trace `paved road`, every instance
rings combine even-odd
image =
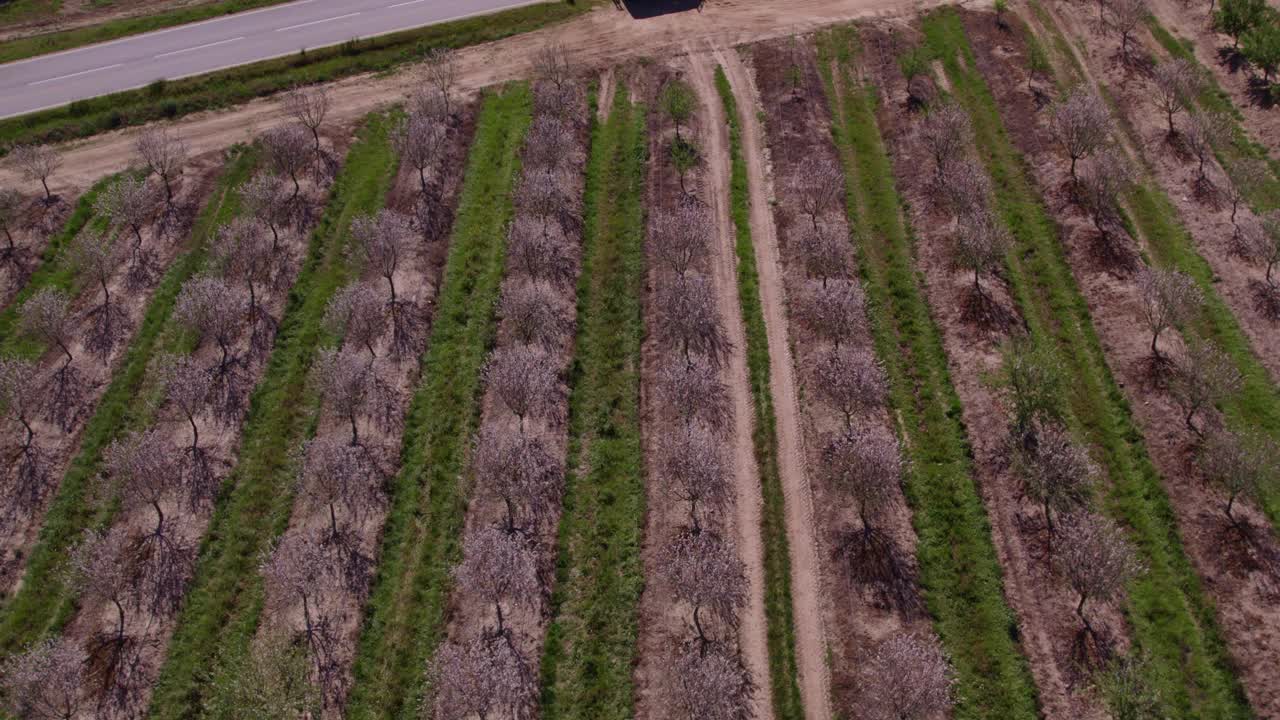
[[[539,2],[544,0],[298,0],[298,1],[7,64],[0,65],[0,117],[7,117],[65,104],[76,100],[144,86],[158,79],[174,79],[334,44]]]

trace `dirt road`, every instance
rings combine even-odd
[[[779,468],[784,490],[786,523],[791,552],[792,596],[801,691],[807,720],[828,720],[832,717],[829,669],[826,665],[827,641],[822,612],[822,571],[814,529],[812,493],[805,463],[794,371],[788,337],[786,306],[776,229],[769,200],[772,194],[764,158],[764,134],[758,118],[759,98],[749,74],[735,52],[719,53],[736,97],[743,103],[743,148],[746,158],[751,200],[751,220],[771,365],[771,388],[776,412]]]
[[[459,87],[474,90],[530,75],[536,50],[553,41],[568,47],[573,62],[584,69],[609,66],[633,57],[680,55],[686,43],[709,42],[718,47],[811,31],[822,26],[862,17],[899,15],[942,4],[941,0],[790,0],[784,4],[765,0],[719,0],[700,13],[701,22],[689,22],[688,12],[638,21],[608,6],[561,25],[462,50],[459,56]],[[196,114],[172,124],[176,131],[190,143],[193,154],[218,150],[240,142],[247,142],[283,120],[277,101],[263,98],[229,110]],[[65,166],[51,179],[55,190],[87,187],[93,180],[126,167],[133,159],[133,141],[138,129],[103,134],[67,145]],[[331,122],[347,123],[379,108],[398,103],[420,83],[411,68],[389,75],[362,75],[332,84]],[[0,167],[0,184],[19,185],[20,181],[12,166]]]

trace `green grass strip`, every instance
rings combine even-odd
[[[69,105],[0,121],[0,151],[16,143],[65,141],[128,126],[184,116],[195,112],[223,108],[284,90],[295,85],[327,82],[361,73],[386,71],[403,64],[420,60],[433,48],[458,48],[488,42],[542,28],[584,13],[593,3],[582,0],[575,4],[564,2],[542,3],[482,16],[355,41],[178,80],[158,82],[143,88],[77,101]]]
[[[942,62],[957,101],[970,113],[980,156],[993,180],[996,209],[1014,236],[1015,247],[1006,260],[1010,287],[1035,343],[1056,353],[1067,378],[1067,411],[1076,430],[1100,451],[1100,461],[1111,482],[1104,508],[1127,525],[1149,570],[1130,586],[1125,610],[1134,644],[1151,657],[1151,679],[1160,694],[1166,716],[1178,718],[1245,718],[1253,717],[1229,662],[1212,606],[1184,552],[1173,512],[1160,478],[1151,463],[1124,396],[1111,375],[1086,304],[1073,278],[1056,226],[1026,174],[1025,161],[1012,146],[991,92],[979,72],[959,14],[949,9],[927,15],[922,26],[929,50]]]
[[[915,267],[915,238],[893,180],[893,167],[880,137],[875,114],[876,92],[852,81],[857,29],[844,27],[819,37],[820,63],[834,119],[833,134],[849,179],[847,206],[877,352],[890,377],[890,399],[912,467],[905,488],[919,542],[917,552],[922,590],[936,629],[950,654],[959,679],[955,718],[1038,718],[1038,693],[1017,641],[1016,621],[1004,601],[1002,574],[992,541],[990,524],[973,479],[972,450],[963,424],[961,403],[950,378],[941,332],[931,316]],[[835,60],[840,74],[833,75],[831,61]]]
[[[20,591],[0,610],[0,654],[9,654],[59,630],[74,612],[76,596],[66,584],[63,569],[68,552],[86,528],[99,526],[113,510],[94,502],[93,484],[100,470],[102,454],[106,447],[126,430],[139,426],[138,417],[149,414],[151,408],[139,400],[149,364],[162,344],[163,333],[182,284],[201,267],[213,232],[239,204],[235,189],[246,179],[254,166],[256,153],[242,152],[225,169],[216,188],[193,225],[190,249],[168,269],[149,304],[139,329],[84,432],[79,451],[62,480],[46,514],[36,544],[32,549]]]
[[[98,181],[78,200],[75,208],[60,232],[50,238],[43,251],[37,268],[11,302],[0,314],[0,355],[20,354],[26,357],[38,356],[44,347],[30,345],[15,338],[18,310],[24,302],[41,289],[54,288],[72,291],[77,275],[63,260],[65,250],[86,226],[95,220],[94,203],[102,191],[117,179],[119,175],[111,175]]]
[[[316,350],[330,340],[320,325],[329,298],[349,278],[348,227],[353,216],[382,208],[399,164],[389,145],[387,118],[375,114],[361,129],[332,190],[328,205],[310,240],[306,258],[290,293],[264,378],[255,389],[244,426],[238,460],[219,500],[199,553],[196,573],[157,683],[150,710],[152,718],[195,718],[201,714],[213,666],[222,653],[247,644],[257,628],[264,589],[257,570],[261,552],[286,528],[293,503],[293,469],[288,456],[314,430],[320,404],[306,382]]]
[[[465,176],[428,348],[422,362],[422,378],[411,403],[403,436],[400,471],[391,482],[391,506],[382,541],[378,568],[353,667],[355,680],[346,718],[418,718],[427,662],[444,636],[451,567],[460,559],[466,500],[463,478],[469,442],[478,424],[482,394],[481,370],[496,333],[495,312],[505,265],[507,227],[513,215],[512,195],[521,168],[520,153],[531,116],[531,93],[526,85],[518,85],[485,99]]]
[[[780,720],[802,720],[804,713],[799,687],[792,602],[789,545],[786,532],[784,496],[778,467],[776,423],[770,384],[770,363],[750,219],[750,196],[746,161],[743,154],[741,122],[737,102],[723,68],[717,65],[715,80],[729,128],[731,164],[730,207],[736,235],[737,275],[740,304],[745,327],[747,365],[754,407],[753,446],[761,481],[763,501],[761,521],[770,679],[774,716]]]
[[[551,623],[542,660],[543,720],[620,720],[633,717],[634,692],[632,675],[637,649],[639,598],[644,585],[641,549],[646,501],[639,409],[640,351],[644,333],[642,306],[646,277],[644,252],[646,172],[648,153],[645,105],[632,103],[624,85],[617,90],[608,121],[594,124],[585,192],[585,250],[578,291],[578,336],[571,381],[570,440]]]

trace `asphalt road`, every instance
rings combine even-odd
[[[269,7],[7,64],[0,65],[0,117],[8,117],[66,104],[72,101],[144,86],[158,79],[174,79],[362,38],[533,4],[543,0],[300,0],[292,3]]]

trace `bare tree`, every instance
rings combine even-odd
[[[392,209],[382,209],[375,215],[366,215],[355,218],[351,224],[351,233],[358,243],[366,264],[386,280],[390,293],[390,300],[393,310],[398,301],[394,277],[401,263],[409,259],[413,251],[413,231],[409,217]]]
[[[1089,215],[1106,248],[1106,252],[1114,259],[1124,258],[1124,251],[1115,243],[1120,239],[1126,237],[1120,200],[1133,183],[1133,175],[1128,165],[1116,154],[1108,153],[1089,158],[1075,188],[1076,196],[1084,209]]]
[[[355,281],[340,289],[331,299],[326,309],[324,324],[329,331],[343,338],[346,347],[353,348],[363,347],[368,350],[371,359],[378,357],[374,345],[385,333],[388,325],[385,304],[377,291],[368,283]]]
[[[713,641],[707,621],[714,622],[727,629],[737,628],[737,612],[745,606],[747,599],[747,582],[744,565],[739,559],[733,546],[706,532],[681,535],[662,548],[658,563],[664,579],[677,599],[692,607],[692,621],[700,648],[704,654]]]
[[[1202,81],[1198,70],[1192,60],[1180,58],[1160,63],[1152,72],[1155,89],[1152,100],[1158,109],[1165,114],[1167,122],[1167,136],[1172,137],[1177,133],[1173,118],[1176,114],[1189,108],[1195,97],[1199,92]]]
[[[504,639],[481,637],[465,643],[446,642],[437,651],[428,673],[434,695],[426,700],[427,714],[438,720],[465,720],[507,717],[520,718],[531,716],[538,703],[537,672],[512,644]]]
[[[318,159],[322,154],[321,142],[319,132],[330,109],[330,99],[324,85],[315,85],[308,87],[296,87],[285,93],[283,100],[284,110],[291,117],[311,133],[314,144],[314,154]]]
[[[1150,346],[1152,358],[1158,361],[1166,361],[1165,356],[1159,351],[1158,340],[1164,330],[1191,319],[1203,304],[1203,296],[1193,279],[1179,271],[1154,268],[1145,268],[1137,278],[1141,297],[1143,318],[1152,334],[1152,340]]]
[[[752,684],[748,673],[739,658],[713,648],[704,651],[693,649],[677,650],[674,658],[669,661],[661,677],[661,690],[664,697],[668,698],[681,720],[749,720],[755,716],[752,698]]]
[[[865,295],[859,283],[851,279],[839,278],[823,284],[808,282],[798,307],[800,322],[813,334],[839,348],[841,344],[861,335],[866,330]]]
[[[1272,177],[1270,169],[1266,162],[1258,158],[1239,158],[1227,171],[1230,181],[1224,189],[1232,208],[1231,219],[1236,234],[1240,233],[1240,227],[1237,221],[1238,210],[1240,205],[1247,202],[1251,195],[1267,184]]]
[[[975,300],[985,306],[993,302],[982,289],[981,280],[982,273],[993,274],[1002,266],[1010,244],[1009,236],[997,217],[991,211],[983,211],[959,217],[953,253],[953,261],[957,268],[974,274],[972,291]]]
[[[272,233],[272,252],[279,252],[280,229],[288,225],[290,199],[285,184],[278,176],[261,171],[241,186],[240,193],[246,212],[252,217],[268,227]]]
[[[525,428],[526,418],[534,417],[556,425],[561,420],[564,391],[559,378],[554,358],[539,350],[525,345],[500,349],[493,352],[484,369],[485,384],[496,396],[519,420],[521,431]]]
[[[434,48],[429,51],[424,59],[424,79],[434,87],[442,101],[445,115],[452,116],[452,111],[450,105],[450,99],[458,78],[457,51],[447,48]]]
[[[64,432],[70,432],[76,419],[83,410],[82,402],[86,381],[79,371],[73,366],[74,358],[71,352],[72,336],[76,328],[69,296],[64,291],[54,288],[45,288],[38,291],[22,305],[19,315],[19,330],[22,335],[59,349],[63,356],[63,361],[51,379],[44,404],[46,418],[59,424]]]
[[[199,427],[197,420],[210,406],[210,399],[214,386],[214,376],[191,356],[163,358],[161,378],[167,402],[187,421],[191,432],[191,442],[184,452],[182,467],[185,483],[190,492],[189,501],[194,509],[212,501],[217,491],[217,482],[213,475],[212,461],[208,453],[200,444]]]
[[[153,218],[160,200],[158,188],[137,177],[125,176],[106,188],[98,197],[95,203],[95,211],[110,218],[114,224],[128,228],[133,235],[129,273],[129,281],[137,287],[150,281],[156,273],[155,262],[151,254],[142,248],[144,240],[141,231]]]
[[[899,633],[881,642],[861,673],[860,715],[868,720],[928,720],[948,714],[954,702],[955,674],[940,642],[932,633]]]
[[[554,85],[558,92],[563,92],[564,87],[572,80],[572,68],[565,49],[563,45],[556,43],[549,43],[541,48],[535,55],[533,60],[535,77],[540,81]]]
[[[325,601],[325,592],[335,584],[335,567],[320,543],[304,534],[291,534],[281,539],[265,555],[259,568],[268,589],[266,613],[280,621],[287,621],[297,603],[301,603],[303,624],[302,635],[308,649],[326,699],[333,694],[334,687],[340,678],[334,653],[336,641],[332,613]]]
[[[108,641],[118,647],[127,641],[126,628],[127,618],[126,605],[131,604],[132,592],[132,564],[130,556],[131,541],[124,526],[117,524],[107,530],[86,530],[79,544],[72,549],[68,563],[68,574],[72,585],[82,596],[82,602],[110,603],[116,612],[116,626]]]
[[[855,416],[883,406],[887,395],[887,379],[883,366],[868,348],[847,346],[820,351],[813,365],[814,382],[818,397],[843,414],[847,428],[852,428]]]
[[[116,268],[111,237],[105,233],[89,230],[82,232],[69,247],[68,258],[72,267],[83,282],[97,284],[101,290],[103,300],[87,314],[92,322],[86,345],[89,350],[105,362],[111,351],[123,336],[125,328],[110,292],[109,281]]]
[[[6,188],[0,188],[0,228],[4,233],[7,242],[7,246],[0,255],[0,262],[17,262],[18,250],[12,232],[12,228],[18,221],[23,205],[23,199],[20,193],[14,190]]]
[[[534,280],[556,287],[571,287],[577,275],[577,260],[567,240],[553,233],[547,233],[536,221],[526,218],[519,218],[512,224],[508,246],[508,255],[514,269],[527,275]]]
[[[1199,438],[1204,438],[1204,428],[1193,423],[1195,416],[1209,410],[1214,405],[1239,390],[1242,383],[1242,378],[1232,359],[1211,342],[1190,342],[1169,382],[1169,391],[1184,413],[1184,425]]]
[[[143,131],[138,137],[135,143],[136,151],[150,172],[161,179],[165,192],[167,206],[173,207],[173,184],[176,178],[181,175],[188,158],[188,146],[181,138],[162,127],[153,127]]]
[[[695,356],[704,358],[717,368],[725,361],[732,347],[721,319],[716,311],[715,299],[708,277],[697,273],[683,275],[680,281],[664,284],[657,293],[657,310],[659,317],[657,336],[660,344],[666,349],[681,352],[687,364],[693,364]]]
[[[337,416],[347,421],[351,431],[351,445],[361,445],[357,421],[363,417],[372,419],[379,427],[389,428],[399,420],[396,410],[399,402],[394,390],[379,378],[371,362],[366,362],[356,349],[321,350],[312,368],[314,381],[322,399]]]
[[[1096,638],[1097,633],[1084,612],[1087,601],[1108,602],[1121,593],[1127,584],[1143,572],[1144,568],[1121,528],[1108,518],[1091,513],[1081,512],[1063,518],[1060,554],[1061,566],[1068,582],[1079,598],[1075,611],[1087,632]]]
[[[809,154],[800,163],[791,180],[791,190],[802,213],[808,216],[814,233],[818,231],[820,216],[838,209],[845,193],[843,172],[834,160],[819,154]]]
[[[947,172],[952,164],[964,157],[971,142],[972,130],[968,114],[956,103],[948,103],[934,106],[920,124],[919,133],[922,142],[935,162],[935,184],[939,187],[945,187],[945,179]]]
[[[271,165],[277,173],[287,176],[293,181],[293,192],[289,200],[290,205],[296,200],[300,192],[299,174],[306,168],[311,157],[311,139],[307,135],[306,129],[297,125],[282,125],[267,131],[262,137],[262,142]]]
[[[550,518],[559,499],[564,470],[559,461],[543,441],[533,435],[494,426],[485,426],[477,436],[473,444],[471,468],[479,491],[488,497],[501,501],[505,507],[504,531],[510,534],[525,532]]]
[[[75,720],[88,701],[82,694],[81,689],[86,679],[87,656],[71,638],[63,637],[56,639],[51,638],[34,644],[23,652],[8,659],[0,668],[0,676],[4,691],[4,709],[14,717],[23,720]]]
[[[1129,46],[1134,34],[1143,24],[1151,12],[1145,0],[1106,0],[1111,16],[1110,26],[1120,34],[1122,55],[1125,61],[1129,60]]]
[[[1103,100],[1082,84],[1073,90],[1054,107],[1050,122],[1052,132],[1071,159],[1070,171],[1073,182],[1077,179],[1076,168],[1077,162],[1099,150],[1106,143],[1111,130],[1111,118],[1109,109]]]
[[[218,368],[218,374],[225,374],[236,360],[233,347],[242,325],[242,315],[227,310],[240,304],[237,294],[223,279],[209,276],[199,276],[187,281],[182,287],[175,302],[174,317],[180,325],[196,335],[198,343],[211,339],[217,344],[221,352]]]
[[[16,463],[15,485],[7,489],[9,497],[5,512],[24,515],[35,509],[46,492],[50,471],[49,459],[36,443],[33,423],[45,400],[39,381],[39,368],[34,362],[14,357],[0,357],[0,411],[20,424],[23,430],[23,439],[19,450],[20,458]]]
[[[1249,430],[1239,433],[1223,429],[1208,434],[1201,452],[1200,465],[1206,479],[1219,485],[1228,493],[1228,499],[1223,511],[1234,526],[1237,521],[1232,512],[1234,504],[1239,497],[1257,502],[1273,492],[1279,482],[1280,454],[1275,443],[1257,430]]]
[[[682,203],[676,209],[658,211],[654,220],[652,238],[654,256],[671,270],[680,275],[698,268],[708,257],[714,229],[709,213],[703,208],[691,203]]]
[[[719,373],[713,366],[699,363],[665,363],[657,369],[656,389],[659,407],[670,410],[677,420],[687,424],[698,421],[710,429],[718,432],[726,430],[732,419],[732,414],[727,387],[722,381]]]
[[[573,330],[574,320],[572,313],[560,296],[551,289],[535,283],[523,282],[516,278],[511,278],[504,285],[500,306],[500,315],[510,327],[515,338],[522,344],[536,346],[550,352],[558,349]]]
[[[1069,431],[1059,423],[1045,423],[1038,426],[1035,433],[1036,441],[1031,447],[1021,446],[1015,447],[1014,464],[1021,480],[1023,494],[1031,500],[1040,504],[1044,514],[1050,551],[1054,532],[1053,514],[1065,515],[1078,511],[1088,506],[1099,470],[1084,447],[1074,441]]]
[[[46,203],[52,203],[54,199],[49,188],[48,180],[61,166],[64,158],[53,148],[48,146],[28,145],[18,145],[11,150],[10,155],[24,179],[29,182],[39,181],[44,189]]]
[[[1265,267],[1264,280],[1254,282],[1253,287],[1257,304],[1263,315],[1273,320],[1280,318],[1280,281],[1275,276],[1275,268],[1280,262],[1280,211],[1272,211],[1260,221],[1254,218],[1249,218],[1241,225],[1234,244],[1234,251],[1245,259]]]
[[[445,148],[445,142],[448,136],[446,128],[438,117],[419,111],[408,115],[398,124],[392,136],[393,146],[402,161],[417,171],[419,180],[421,194],[423,198],[432,197],[432,188],[428,172],[436,168]]]
[[[796,249],[803,263],[807,277],[820,279],[825,284],[829,279],[846,277],[851,272],[850,256],[847,239],[841,238],[834,228],[824,225],[816,228],[809,226],[801,226],[796,231]]]
[[[1206,171],[1206,165],[1213,156],[1214,148],[1229,142],[1232,136],[1233,124],[1229,116],[1224,113],[1209,111],[1192,113],[1186,130],[1183,134],[1183,140],[1186,147],[1198,161],[1197,182],[1203,187],[1207,187],[1209,183]]]
[[[887,430],[877,424],[871,424],[839,435],[828,443],[822,453],[823,463],[828,480],[839,491],[847,495],[856,504],[862,528],[861,542],[864,546],[872,542],[877,522],[885,511],[901,502],[901,485],[906,468],[897,439]]]
[[[504,605],[536,608],[542,593],[542,588],[538,578],[536,558],[526,539],[519,535],[508,533],[501,529],[490,527],[470,530],[463,540],[463,561],[452,570],[455,583],[465,596],[477,596],[493,606],[496,619],[495,636],[505,636],[509,632],[505,620]]]
[[[705,516],[724,507],[732,495],[722,444],[708,429],[697,425],[690,425],[679,431],[666,433],[657,440],[658,475],[665,481],[667,492],[677,500],[688,504],[690,526],[692,534],[699,534],[704,530]]]

